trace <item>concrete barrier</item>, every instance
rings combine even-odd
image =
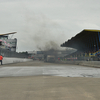
[[[82,61],[82,63],[81,61],[79,65],[87,66],[94,67],[100,67],[100,61]]]
[[[21,62],[32,61],[34,61],[32,59],[20,58],[14,58],[4,57],[3,60],[3,64],[4,64],[17,63]]]
[[[70,64],[79,65],[92,67],[98,67],[99,69],[100,65],[100,61],[55,61],[58,63]]]

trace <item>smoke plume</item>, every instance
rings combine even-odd
[[[31,44],[31,47],[34,51],[34,49],[37,50],[41,50],[43,51],[52,49],[57,50],[58,50],[62,47],[59,46],[66,40],[64,40],[65,36],[63,31],[62,30],[62,29],[59,24],[56,24],[58,23],[54,21],[49,19],[43,15],[39,15],[33,14],[34,15],[30,14],[27,14],[25,21],[26,23],[24,27],[24,39],[26,35],[26,37],[27,37],[25,41],[27,41],[29,42],[24,45],[30,46]]]

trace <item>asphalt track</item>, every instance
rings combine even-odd
[[[39,61],[37,62],[28,62],[24,63],[12,64],[0,66],[0,100],[100,100],[100,70],[99,68],[95,68],[72,65],[60,64],[44,63]]]
[[[75,65],[57,64],[51,63],[46,63],[39,61],[35,61],[31,62],[27,62],[23,63],[12,64],[1,66],[0,71],[0,77],[4,77],[19,76],[42,76],[40,75],[45,76],[43,75],[47,76],[46,75],[52,76],[56,76],[71,77],[93,77],[100,78],[100,68],[96,68],[86,67]]]

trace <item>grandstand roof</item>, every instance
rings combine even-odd
[[[16,32],[10,32],[12,33],[0,34],[0,36],[1,36],[13,34],[18,33]]]
[[[100,49],[100,33],[99,35],[100,31],[100,30],[93,30],[89,29],[85,29],[79,33],[78,34],[67,41],[64,43],[60,45],[63,47],[68,47],[75,48],[79,50],[83,51],[87,50],[90,51],[94,49],[94,45],[96,48],[96,49]]]

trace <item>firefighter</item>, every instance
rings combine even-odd
[[[2,66],[2,64],[3,56],[1,55],[0,54],[0,60]]]

